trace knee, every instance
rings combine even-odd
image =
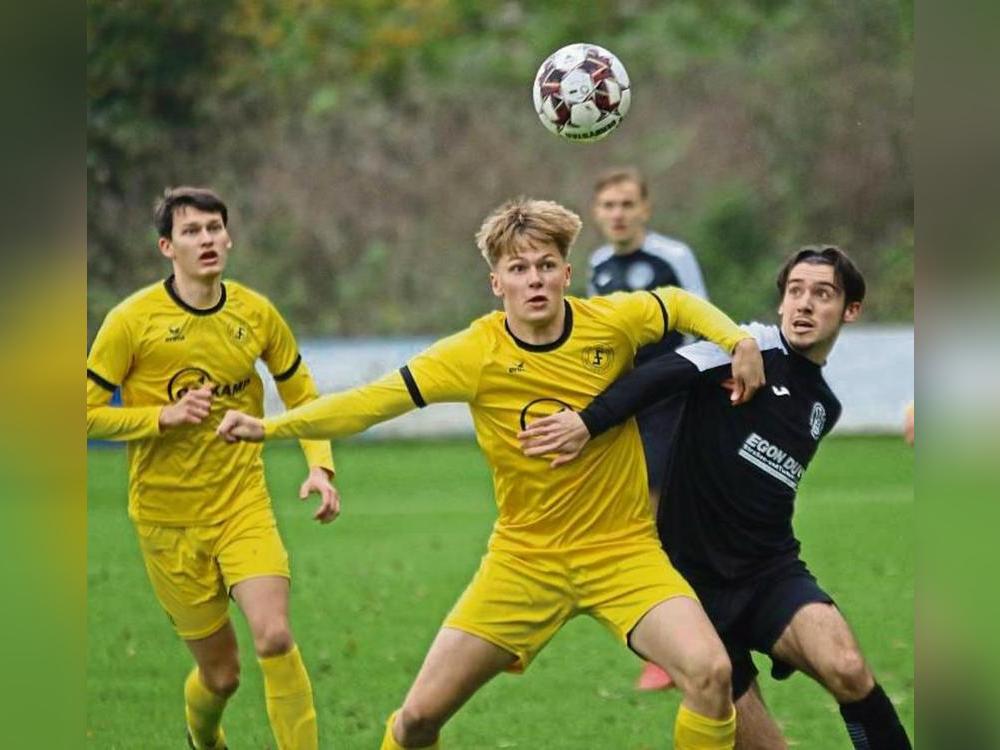
[[[267,622],[255,629],[254,636],[255,651],[259,657],[269,657],[281,655],[289,652],[294,647],[294,642],[288,622],[283,618]]]
[[[866,696],[873,686],[873,679],[863,657],[857,649],[849,648],[837,652],[830,661],[826,670],[827,686],[840,702],[847,702],[859,700]]]
[[[399,725],[402,730],[402,737],[398,738],[406,744],[415,743],[419,746],[432,743],[436,738],[442,726],[442,722],[440,718],[434,715],[416,702],[407,701],[399,711]]]
[[[216,695],[227,698],[234,694],[240,685],[240,670],[239,661],[235,661],[212,665],[209,669],[200,668],[201,679],[208,690]]]
[[[696,668],[691,671],[688,682],[690,692],[703,696],[707,696],[729,699],[731,695],[731,689],[732,667],[727,654],[723,650],[718,650],[705,655],[699,662]]]

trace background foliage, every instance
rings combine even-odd
[[[779,260],[802,243],[836,241],[852,252],[870,278],[869,320],[912,320],[913,263],[912,120],[913,9],[909,0],[671,0],[598,0],[577,4],[507,0],[218,0],[150,0],[140,3],[90,0],[88,22],[89,331],[123,295],[166,274],[151,225],[151,205],[165,185],[208,184],[219,190],[231,206],[231,229],[236,242],[230,273],[271,296],[300,335],[441,333],[461,326],[493,305],[472,237],[488,210],[518,193],[560,200],[588,217],[592,178],[611,164],[638,164],[649,176],[655,209],[652,227],[690,242],[700,257],[712,297],[736,318],[773,318],[772,274]],[[543,130],[530,106],[530,83],[541,60],[560,45],[585,39],[619,54],[634,81],[633,111],[618,132],[599,144],[563,143]],[[583,290],[586,255],[600,240],[588,221],[576,252],[575,290]]]

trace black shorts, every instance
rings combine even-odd
[[[686,393],[678,393],[655,403],[637,414],[636,418],[642,442],[647,470],[649,488],[658,492],[663,486],[675,435],[682,416]]]
[[[749,583],[723,587],[693,585],[702,605],[723,641],[732,663],[732,685],[734,701],[745,693],[758,673],[751,657],[751,650],[770,656],[772,663],[771,676],[779,680],[788,678],[796,668],[776,658],[771,653],[772,648],[798,610],[810,603],[834,603],[832,598],[823,590],[800,559]]]

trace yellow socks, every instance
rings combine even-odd
[[[393,733],[393,727],[398,711],[391,714],[386,724],[386,728],[380,750],[409,750],[397,742]],[[429,746],[425,746],[420,750],[440,750],[440,741],[438,741]]]
[[[704,716],[688,709],[685,705],[681,704],[678,709],[675,723],[674,740],[674,750],[732,750],[735,744],[736,722],[735,707],[728,719],[716,719]]]
[[[185,710],[188,731],[195,746],[200,750],[214,750],[225,746],[224,735],[220,727],[221,718],[227,699],[217,695],[208,690],[201,680],[197,666],[189,674],[184,684]]]
[[[266,704],[272,730],[279,750],[318,750],[317,722],[310,681],[297,646],[293,646],[292,650],[282,655],[258,659],[263,672]]]

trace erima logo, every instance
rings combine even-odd
[[[526,371],[523,360],[515,365],[508,368],[508,373],[512,374],[524,372]]]
[[[772,385],[772,389],[773,393],[777,396],[789,396],[791,391],[785,386],[776,386]]]
[[[185,339],[181,326],[172,326],[168,326],[168,334],[165,340],[166,342],[182,341]]]

